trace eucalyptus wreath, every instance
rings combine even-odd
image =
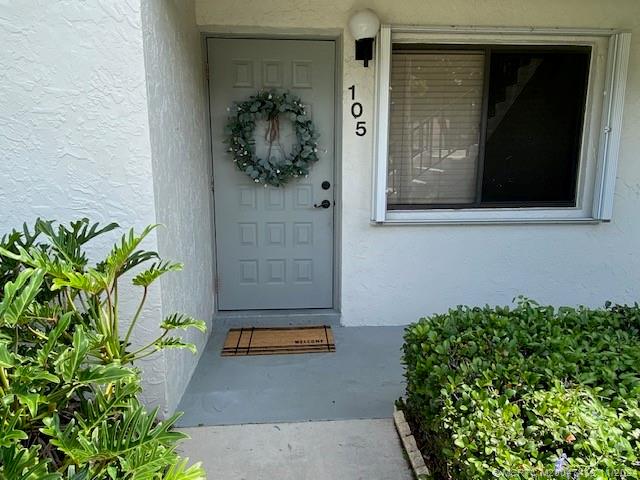
[[[293,178],[307,175],[312,164],[318,161],[318,134],[299,97],[289,92],[262,91],[241,102],[236,102],[230,110],[232,114],[229,119],[226,130],[228,149],[237,168],[251,178],[256,183],[275,186],[282,186]],[[291,154],[281,158],[271,157],[271,148],[275,142],[279,143],[280,125],[280,118],[287,118],[291,121],[296,134],[297,143],[293,145]],[[259,158],[256,154],[255,141],[254,137],[256,125],[258,120],[267,120],[265,139],[270,147],[266,158]]]

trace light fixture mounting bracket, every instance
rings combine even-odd
[[[355,59],[364,61],[364,67],[368,67],[368,63],[373,57],[373,48],[374,38],[365,38],[356,40],[355,49]]]

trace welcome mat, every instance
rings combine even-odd
[[[321,326],[285,327],[254,327],[229,329],[221,355],[226,356],[269,355],[292,354],[335,352],[335,344],[331,326]]]

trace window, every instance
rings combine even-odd
[[[469,43],[460,44],[460,35],[429,31],[425,33],[383,27],[379,42],[377,160],[373,220],[379,222],[589,221],[610,219],[611,205],[619,131],[613,132],[612,127],[621,123],[621,97],[628,56],[628,34],[593,32],[571,35],[505,33],[497,38],[484,32],[469,31]]]

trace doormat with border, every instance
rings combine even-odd
[[[335,344],[333,334],[330,326],[320,326],[280,327],[251,327],[230,329],[226,338],[221,354],[223,356],[272,355],[291,354],[335,352]]]

